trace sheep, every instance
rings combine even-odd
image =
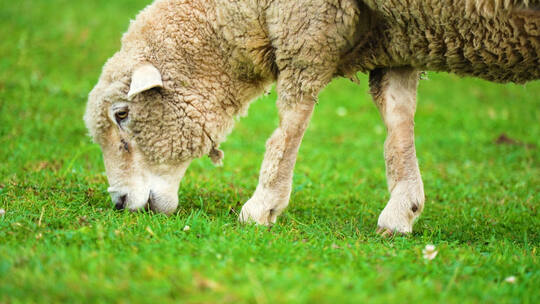
[[[111,197],[116,209],[137,210],[143,208],[169,214],[177,208],[179,183],[192,160],[207,155],[219,166],[225,154],[218,148],[233,128],[235,117],[245,114],[251,101],[275,83],[278,94],[279,125],[266,143],[266,150],[255,192],[242,208],[238,220],[272,226],[289,203],[293,172],[298,150],[320,92],[334,77],[354,77],[358,72],[369,73],[370,92],[387,128],[384,154],[390,198],[379,217],[377,231],[386,236],[395,233],[410,233],[415,220],[423,210],[425,197],[414,145],[414,117],[416,105],[416,90],[420,72],[426,70],[445,71],[464,76],[473,76],[497,82],[523,83],[540,78],[540,13],[537,0],[457,0],[445,2],[430,0],[362,0],[250,0],[240,1],[218,0],[156,0],[138,15],[122,38],[122,47],[104,66],[98,82],[90,94],[84,119],[91,136],[102,148]]]

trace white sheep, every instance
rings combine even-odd
[[[524,82],[540,78],[540,14],[537,8],[538,1],[500,0],[458,0],[447,2],[428,0],[364,0],[249,0],[241,1],[219,0],[157,0],[138,15],[123,38],[121,50],[106,63],[98,83],[90,94],[85,119],[93,139],[101,145],[110,186],[109,191],[117,209],[135,210],[146,206],[158,212],[172,213],[178,205],[177,189],[186,169],[193,159],[207,154],[218,165],[224,154],[218,147],[233,127],[235,117],[246,112],[250,102],[277,81],[280,124],[267,142],[258,185],[253,195],[243,207],[240,216],[240,221],[271,225],[288,205],[295,162],[300,143],[311,116],[318,93],[336,76],[351,76],[358,72],[369,72],[371,92],[388,130],[385,151],[388,185],[391,196],[378,221],[379,233],[411,233],[413,223],[423,210],[424,192],[415,152],[413,122],[416,104],[416,88],[420,70],[446,71],[501,82]]]

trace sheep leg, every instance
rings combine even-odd
[[[415,219],[419,216],[423,209],[425,199],[422,181],[417,161],[414,140],[414,116],[416,108],[416,96],[417,84],[419,76],[417,71],[411,68],[395,68],[393,69],[377,69],[370,72],[370,88],[374,101],[380,112],[387,129],[387,135],[384,152],[388,187],[390,194],[390,199],[380,215],[378,221],[378,232],[384,235],[389,235],[393,233],[410,233]]]
[[[253,221],[260,224],[271,225],[288,204],[291,193],[293,170],[301,141],[310,119],[318,92],[329,83],[335,74],[342,54],[351,48],[350,41],[355,39],[354,31],[347,24],[354,24],[358,14],[352,4],[324,1],[270,1],[265,13],[269,39],[274,51],[276,68],[279,72],[277,77],[278,107],[280,118],[279,126],[267,142],[265,155],[260,173],[259,182],[254,194],[243,207],[240,216],[241,221]]]
[[[304,96],[300,101],[292,103],[285,101],[281,96],[278,100],[278,106],[280,117],[279,125],[267,142],[265,156],[261,167],[259,181],[258,185],[253,195],[244,205],[241,211],[240,217],[240,221],[245,222],[253,222],[263,225],[272,225],[288,204],[291,192],[293,172],[300,144],[311,117],[315,101],[313,97]]]

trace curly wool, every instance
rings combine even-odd
[[[358,44],[343,63],[348,68],[352,66],[353,70],[369,71],[378,68],[402,66],[411,66],[420,70],[427,70],[451,72],[463,76],[473,76],[496,82],[512,82],[521,83],[540,78],[540,13],[537,0],[526,1],[512,0],[458,0],[441,2],[437,1],[413,0],[409,1],[391,0],[385,1],[365,0],[373,20],[371,25],[370,38],[364,43]]]
[[[367,72],[378,68],[410,66],[420,70],[433,70],[480,77],[491,81],[520,83],[540,78],[540,15],[537,7],[538,1],[498,0],[455,0],[451,1],[419,0],[402,1],[398,0],[319,0],[303,1],[269,0],[232,1],[224,0],[157,0],[139,14],[122,39],[122,49],[105,65],[99,82],[90,95],[85,121],[97,142],[105,141],[112,124],[108,116],[109,105],[119,101],[130,102],[130,129],[137,145],[150,160],[161,163],[187,160],[208,154],[218,162],[222,154],[216,149],[233,127],[235,118],[246,113],[250,101],[257,97],[279,78],[278,88],[282,102],[296,103],[305,94],[316,94],[333,76],[354,74],[359,71]],[[151,63],[161,72],[163,88],[142,93],[130,101],[126,98],[133,70],[142,63]]]
[[[214,8],[205,6],[205,1],[158,0],[141,12],[122,39],[122,49],[105,64],[100,80],[90,95],[85,118],[91,134],[98,143],[104,143],[113,124],[108,115],[110,105],[116,102],[126,102],[130,104],[129,130],[138,147],[150,161],[159,163],[180,162],[209,154],[214,162],[218,163],[224,154],[217,149],[234,125],[235,117],[245,114],[247,110],[246,100],[254,99],[272,82],[256,75],[237,77],[239,65],[230,60],[231,49],[220,46],[224,41],[216,36],[216,25]],[[162,73],[163,89],[145,91],[128,101],[126,96],[130,86],[132,71],[139,65],[147,62],[152,64]]]

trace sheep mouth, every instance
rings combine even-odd
[[[150,190],[146,204],[139,210],[144,210],[145,212],[149,212],[157,214],[164,214],[169,215],[177,208],[173,201],[169,201],[165,195],[151,191]],[[174,209],[169,208],[172,205],[174,205]]]
[[[144,211],[149,211],[156,212],[155,207],[155,201],[156,199],[154,194],[152,190],[150,190],[149,193],[148,197],[147,202],[144,209],[146,210]]]

